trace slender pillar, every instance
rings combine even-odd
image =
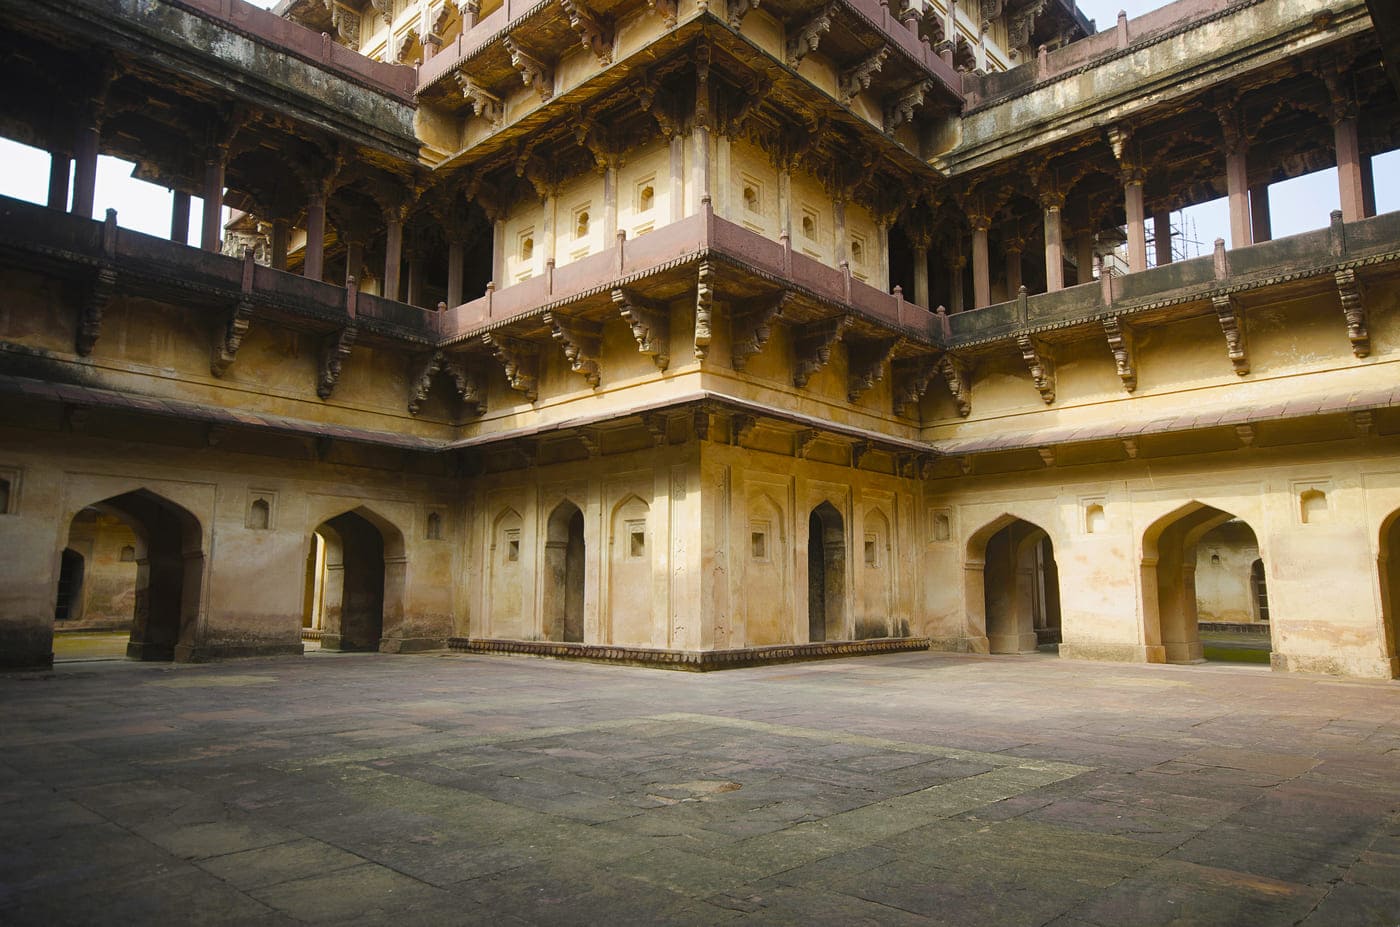
[[[203,204],[203,214],[201,230],[201,246],[203,250],[217,253],[220,249],[224,179],[227,155],[225,150],[217,148],[211,150],[206,158],[204,180],[202,192]]]
[[[615,159],[610,158],[604,176],[603,205],[603,235],[604,247],[611,248],[615,242],[618,228],[618,167]]]
[[[1226,164],[1226,173],[1230,220],[1231,244],[1232,249],[1252,244],[1248,200],[1246,145],[1241,140],[1233,149],[1227,151]]]
[[[383,296],[388,299],[398,301],[400,297],[400,286],[403,240],[403,220],[398,214],[387,217],[386,230],[385,260]]]
[[[1170,220],[1170,212],[1157,212],[1152,216],[1155,257],[1155,266],[1164,266],[1171,263],[1173,259]]]
[[[1062,210],[1064,203],[1064,195],[1059,193],[1042,195],[1042,204],[1044,212],[1045,267],[1046,271],[1047,291],[1054,292],[1064,288],[1064,266],[1062,216]]]
[[[949,276],[949,302],[947,308],[950,314],[963,311],[965,302],[964,271],[966,264],[965,254],[957,253],[950,258],[948,270]]]
[[[173,194],[171,220],[170,240],[184,245],[188,244],[191,209],[191,196],[187,192],[176,190]],[[274,225],[274,258],[275,256],[275,223]],[[284,244],[284,267],[285,265],[285,242]]]
[[[362,242],[354,241],[347,241],[346,247],[345,285],[349,285],[352,279],[359,282],[364,275],[363,272],[365,260],[364,255],[364,246]]]
[[[877,220],[877,226],[878,238],[877,245],[879,252],[879,277],[877,283],[886,291],[891,290],[890,277],[889,246],[889,233],[891,222],[887,219],[882,218]]]
[[[1334,131],[1341,209],[1344,222],[1354,222],[1366,217],[1361,161],[1356,117],[1339,118],[1334,124]]]
[[[1006,266],[1007,299],[1014,299],[1023,285],[1022,244],[1019,240],[1007,243],[1005,256]]]
[[[558,218],[557,211],[557,197],[552,190],[545,199],[542,209],[541,238],[540,249],[543,260],[543,265],[547,266],[550,262],[557,260]]]
[[[506,256],[505,247],[505,221],[503,217],[492,220],[492,281],[499,287],[504,287],[506,278],[505,267]]]
[[[306,235],[303,274],[307,278],[318,280],[323,279],[326,218],[326,196],[317,193],[310,200],[307,207]]]
[[[972,227],[972,262],[973,272],[974,308],[981,308],[991,304],[988,233],[991,219],[983,216],[975,216],[970,219]]]
[[[1075,238],[1076,256],[1076,284],[1081,285],[1092,282],[1093,278],[1094,256],[1094,235],[1087,232],[1082,232]]]
[[[1261,184],[1250,188],[1249,195],[1251,222],[1251,237],[1254,243],[1258,243],[1271,240],[1271,218],[1268,184]]]
[[[1361,171],[1362,193],[1364,213],[1367,218],[1377,215],[1376,198],[1373,165],[1373,157],[1363,156],[1361,160]]]
[[[100,142],[100,132],[96,126],[82,126],[76,133],[74,149],[75,169],[74,173],[72,213],[87,218],[92,218],[94,211],[97,160]]]
[[[669,144],[670,199],[669,208],[669,221],[674,222],[680,220],[684,214],[684,136],[677,134],[671,137]]]
[[[407,292],[406,301],[409,305],[422,306],[421,277],[421,260],[417,254],[411,252],[407,261]]]
[[[696,195],[696,210],[699,211],[702,203],[711,198],[710,167],[710,131],[702,126],[696,126],[693,133],[695,153],[693,172],[693,184]]]
[[[290,222],[286,219],[274,219],[271,224],[271,265],[275,270],[286,271],[290,236]]]
[[[1129,272],[1135,273],[1145,270],[1147,266],[1146,257],[1145,212],[1142,175],[1137,172],[1129,172],[1125,179],[1125,210],[1127,218],[1127,239]]]
[[[50,152],[51,157],[47,204],[48,208],[67,211],[68,205],[71,159],[66,153]]]
[[[785,234],[791,243],[793,233],[792,216],[791,174],[790,168],[785,165],[780,169],[778,181],[778,188],[780,235]]]
[[[833,201],[834,239],[834,259],[838,268],[843,261],[848,261],[848,250],[846,220],[845,210],[846,204],[844,198],[836,197]]]
[[[915,243],[913,250],[914,254],[914,301],[917,305],[930,309],[930,285],[928,261],[928,243]]]
[[[447,302],[449,309],[463,304],[464,271],[464,245],[456,239],[449,241],[448,250],[447,285]]]

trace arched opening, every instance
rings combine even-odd
[[[544,636],[549,640],[569,642],[584,642],[585,560],[584,517],[580,509],[570,501],[564,500],[554,510],[548,519],[545,564]]]
[[[1392,677],[1400,677],[1400,617],[1397,613],[1400,609],[1400,511],[1396,511],[1386,520],[1381,531],[1378,558],[1378,567],[1381,590],[1381,605],[1385,653]]]
[[[1060,642],[1061,626],[1058,574],[1051,539],[1045,531],[1033,523],[1017,518],[993,526],[983,548],[980,590],[969,588],[969,595],[981,592],[982,616],[990,653],[1034,653],[1042,643],[1052,647]]]
[[[327,520],[317,527],[308,564],[309,573],[313,571],[311,594],[311,627],[320,629],[321,649],[344,651],[372,651],[379,650],[385,627],[386,573],[385,537],[377,526],[358,512],[351,511]]]
[[[1266,580],[1267,572],[1254,531],[1246,522],[1223,510],[1193,502],[1153,524],[1144,537],[1143,586],[1147,645],[1160,648],[1166,663],[1196,663],[1209,660],[1268,663],[1271,651]]]
[[[844,521],[839,511],[828,502],[823,502],[813,510],[809,518],[808,561],[809,642],[844,639],[847,635],[845,626],[846,554]]]
[[[186,510],[147,490],[136,490],[106,499],[77,512],[70,523],[64,549],[60,552],[54,611],[56,659],[98,659],[187,660],[193,656],[203,577],[202,530],[197,519]]]

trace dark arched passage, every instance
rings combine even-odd
[[[384,630],[385,574],[385,550],[384,539],[378,528],[366,518],[352,511],[327,520],[315,530],[324,544],[324,572],[321,594],[322,649],[348,651],[370,651],[379,649]]]
[[[840,513],[830,502],[823,502],[813,510],[809,518],[808,565],[809,641],[841,640],[847,636],[845,607],[846,591],[846,542],[844,522]]]
[[[550,640],[581,643],[584,639],[583,617],[585,596],[585,561],[584,516],[577,506],[567,500],[560,503],[551,514],[547,526],[545,570],[544,635]]]

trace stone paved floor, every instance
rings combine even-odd
[[[185,666],[91,663],[0,679],[0,924],[702,924],[901,925],[1400,924],[1400,684],[1279,675],[1252,666],[1127,667],[1027,657],[908,654],[698,675],[507,657],[313,654],[303,659]]]

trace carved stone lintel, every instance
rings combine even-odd
[[[785,54],[786,63],[795,69],[806,55],[817,50],[822,35],[830,30],[835,13],[835,4],[828,4],[822,8],[812,17],[800,26],[793,29],[790,33],[786,43]]]
[[[512,65],[521,75],[522,84],[535,90],[543,103],[549,101],[553,94],[553,70],[545,61],[522,48],[511,35],[503,38],[503,47],[509,52]]]
[[[583,47],[591,51],[601,64],[606,65],[612,63],[613,51],[614,30],[609,18],[596,13],[580,0],[560,0],[560,5],[569,18],[570,26],[580,37]]]
[[[114,294],[117,280],[117,273],[114,267],[104,264],[98,270],[80,312],[76,336],[76,350],[79,355],[86,356],[91,354],[101,334],[103,317],[106,308]]]
[[[1017,344],[1036,388],[1047,405],[1053,403],[1055,398],[1055,376],[1053,363],[1044,347],[1028,335],[1017,335]]]
[[[883,379],[886,365],[901,340],[897,338],[863,342],[855,342],[848,340],[848,400],[853,403],[857,402],[861,395]]]
[[[748,358],[761,352],[771,336],[773,320],[782,314],[794,297],[793,291],[782,290],[773,295],[750,301],[742,307],[734,305],[731,327],[731,342],[732,362],[735,370],[745,370]]]
[[[924,80],[916,83],[895,95],[885,108],[884,119],[884,132],[891,132],[900,125],[913,119],[915,110],[922,106],[926,96],[933,88],[932,81]]]
[[[967,417],[971,410],[969,377],[966,366],[951,355],[945,354],[938,363],[938,369],[944,380],[954,400],[960,416]]]
[[[917,409],[918,404],[924,395],[938,367],[936,358],[930,355],[894,362],[892,366],[893,390],[893,410],[895,415],[905,415],[912,408]]]
[[[1347,268],[1335,272],[1334,276],[1342,309],[1345,316],[1348,337],[1351,343],[1354,355],[1359,358],[1367,357],[1370,352],[1367,311],[1354,269]]]
[[[1212,297],[1212,304],[1225,337],[1228,355],[1236,373],[1241,376],[1247,375],[1250,371],[1244,331],[1239,315],[1237,303],[1233,296],[1225,294]]]
[[[1103,322],[1108,343],[1114,359],[1116,371],[1121,380],[1126,391],[1131,393],[1136,389],[1137,379],[1133,336],[1131,330],[1122,324],[1118,317],[1106,317]]]
[[[573,319],[552,312],[545,314],[544,321],[550,325],[554,339],[560,343],[572,371],[583,376],[589,385],[596,388],[600,383],[600,367],[599,362],[601,351],[602,323]]]
[[[352,325],[341,329],[324,340],[321,347],[317,391],[318,396],[323,400],[329,399],[338,383],[343,362],[349,357],[357,335],[357,329]]]
[[[664,25],[669,29],[676,26],[678,18],[678,0],[647,0],[647,5],[653,12],[662,17]]]
[[[529,402],[535,402],[538,397],[538,349],[535,344],[496,333],[486,333],[481,337],[502,367],[511,388],[522,393]]]
[[[851,465],[853,469],[859,469],[863,460],[873,448],[869,441],[857,441],[852,444],[850,449],[851,457]]]
[[[707,260],[702,260],[698,266],[694,339],[694,357],[703,361],[707,355],[712,338],[712,316],[714,295],[713,286],[714,273],[712,264]]]
[[[805,460],[812,445],[818,436],[818,431],[814,429],[804,429],[794,433],[794,457]]]
[[[736,30],[740,28],[746,15],[759,7],[761,0],[727,0],[726,17],[729,25]]]
[[[619,288],[612,291],[612,299],[623,319],[627,321],[638,344],[640,353],[651,356],[659,369],[665,371],[669,365],[669,316],[666,307]]]
[[[456,78],[465,100],[469,102],[475,115],[485,119],[493,126],[498,127],[503,123],[505,109],[503,99],[481,88],[472,78],[458,71]]]
[[[872,54],[853,66],[841,72],[839,80],[839,97],[842,103],[849,104],[861,91],[869,89],[874,75],[880,71],[890,52],[889,46],[882,46]]]
[[[216,377],[222,377],[234,361],[243,339],[250,327],[253,305],[252,300],[245,296],[236,302],[225,323],[216,333],[211,361],[211,373]]]
[[[655,412],[651,413],[643,413],[640,417],[643,424],[650,434],[656,447],[665,446],[669,441],[669,417],[662,413]]]
[[[805,387],[813,375],[829,363],[832,349],[850,324],[850,318],[844,316],[808,323],[798,328],[794,333],[795,360],[793,378],[794,385],[799,388]]]
[[[737,447],[757,426],[757,418],[752,414],[735,413],[730,416],[729,429],[730,444]]]

